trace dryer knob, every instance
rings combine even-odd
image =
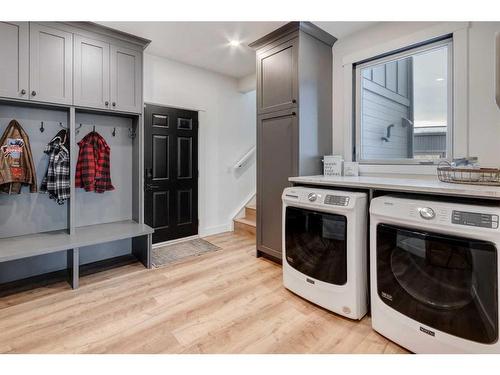
[[[317,197],[317,194],[315,193],[309,193],[308,195],[308,199],[311,203],[312,202],[316,201]]]
[[[421,208],[419,209],[420,215],[423,219],[429,220],[434,218],[435,216],[435,212],[432,208],[428,207],[424,207],[426,208]]]

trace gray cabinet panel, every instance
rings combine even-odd
[[[2,52],[2,56],[0,60],[0,96],[5,97],[24,99],[28,98],[28,77],[29,55],[29,47],[28,22],[0,22],[0,49]]]
[[[259,114],[267,113],[290,108],[296,106],[298,97],[297,86],[297,62],[298,38],[294,38],[264,52],[259,53],[257,57],[257,75],[258,79],[257,86],[257,110]]]
[[[30,99],[38,101],[66,104],[72,104],[72,73],[73,69],[72,62],[73,53],[72,48],[72,34],[70,33],[35,23],[30,23]]]
[[[142,89],[141,85],[142,67],[141,53],[137,51],[111,45],[111,67],[110,71],[111,83],[111,96],[112,108],[117,110],[140,113],[142,104]]]
[[[110,108],[110,82],[109,78],[110,74],[110,64],[109,60],[110,52],[110,44],[76,35],[74,39],[74,105],[98,108]]]
[[[282,238],[282,210],[281,195],[284,188],[290,185],[288,181],[288,177],[297,175],[298,167],[298,122],[295,112],[289,111],[275,113],[259,116],[257,123],[257,137],[258,141],[257,160],[258,175],[257,188],[257,248],[281,260]]]

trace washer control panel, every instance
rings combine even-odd
[[[341,206],[347,206],[349,203],[349,197],[344,196],[330,195],[326,195],[324,200],[324,204],[330,205]]]
[[[452,213],[452,223],[455,224],[463,225],[480,227],[496,229],[498,228],[499,219],[498,215],[487,214],[474,212],[459,211],[453,210]]]

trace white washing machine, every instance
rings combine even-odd
[[[283,281],[286,288],[306,299],[329,310],[352,319],[361,319],[367,312],[368,289],[367,283],[367,197],[365,193],[351,192],[300,187],[285,188],[282,196],[283,206]]]
[[[499,281],[498,276],[499,264],[498,249],[500,242],[499,218],[500,207],[486,206],[400,198],[393,196],[382,196],[372,200],[370,207],[370,249],[372,326],[377,331],[391,340],[416,353],[500,353],[500,344],[498,340],[499,314]]]

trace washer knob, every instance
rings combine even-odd
[[[434,218],[435,216],[435,212],[432,208],[428,207],[423,207],[425,208],[420,208],[419,211],[421,217],[426,220],[430,220]]]
[[[316,201],[317,197],[317,194],[315,193],[309,193],[308,195],[308,199],[311,203],[312,202]]]

